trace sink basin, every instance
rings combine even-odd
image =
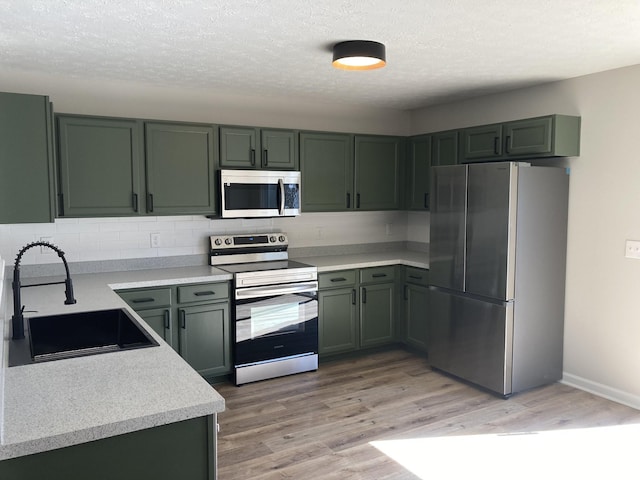
[[[124,308],[103,310],[26,318],[28,334],[24,340],[14,340],[10,341],[9,366],[21,365],[73,357],[84,356],[159,345]]]

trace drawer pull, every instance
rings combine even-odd
[[[205,291],[195,292],[194,295],[197,296],[202,296],[215,295],[215,292],[210,290],[209,291]]]
[[[333,278],[329,281],[334,282],[339,282],[346,281],[346,278],[342,277],[336,277],[338,278]]]
[[[387,276],[387,274],[385,273],[376,273],[378,274],[373,274],[372,277],[375,278],[382,278]]]
[[[409,278],[417,280],[422,280],[422,276],[413,275],[409,275]]]
[[[148,297],[144,298],[133,299],[132,302],[133,303],[137,304],[140,303],[147,303],[154,302],[155,300],[155,298],[151,297]]]

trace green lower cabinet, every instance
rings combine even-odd
[[[360,344],[362,348],[377,346],[394,342],[394,314],[396,289],[395,288],[395,283],[383,283],[364,286],[360,287],[361,304],[360,307]]]
[[[125,290],[117,292],[154,331],[158,334],[192,366],[192,368],[205,377],[225,376],[231,372],[231,328],[229,308],[229,282],[217,282],[154,288]]]
[[[429,270],[406,266],[403,269],[404,273],[403,278],[403,306],[404,334],[403,339],[406,344],[423,352],[427,352],[428,326],[428,312],[429,292],[428,288],[429,280]]]
[[[0,478],[4,480],[114,480],[138,480],[143,479],[166,480],[215,480],[217,475],[216,468],[216,456],[217,428],[216,415],[210,415],[71,446],[31,455],[0,461]]]
[[[319,354],[324,355],[349,352],[357,349],[359,344],[358,337],[357,291],[354,287],[320,290],[318,297],[319,303]]]
[[[199,373],[205,377],[210,377],[227,374],[231,369],[229,304],[225,302],[204,305],[184,307],[178,309],[179,320],[180,324],[179,335],[180,355]]]

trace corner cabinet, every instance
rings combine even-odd
[[[116,216],[179,214],[215,214],[215,169],[217,162],[217,130],[209,125],[152,122],[130,119],[57,115],[59,146],[58,164],[60,189],[59,200],[60,215],[65,217]]]
[[[300,136],[300,159],[302,190],[302,212],[310,212],[344,211],[352,208],[353,188],[353,135],[345,134],[302,132]]]
[[[580,117],[561,115],[551,115],[515,121],[467,128],[462,130],[461,151],[461,162],[467,162],[497,160],[576,156],[580,154]]]
[[[52,117],[52,109],[48,97],[44,96],[6,93],[0,92],[0,224],[23,223],[40,223],[53,222],[54,214],[54,159]]]
[[[225,168],[288,170],[296,170],[299,164],[298,157],[298,133],[292,130],[276,129],[264,129],[248,127],[221,126],[220,131],[220,167]]]
[[[117,292],[148,324],[157,333],[199,373],[203,376],[209,378],[225,375],[231,373],[231,341],[229,303],[229,282],[217,282],[167,287],[125,290]]]

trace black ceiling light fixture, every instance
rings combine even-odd
[[[370,70],[384,67],[386,64],[386,50],[384,45],[378,42],[362,40],[354,40],[350,41],[346,41],[335,44],[333,48],[333,67],[348,70]]]

